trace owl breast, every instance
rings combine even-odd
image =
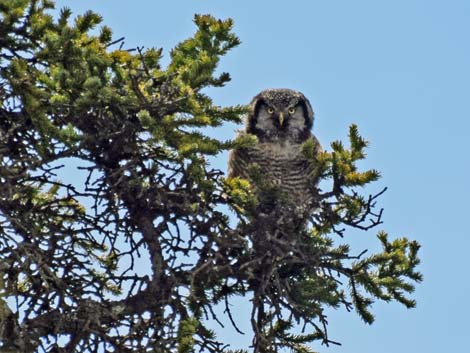
[[[262,180],[278,186],[285,195],[285,199],[291,204],[301,207],[305,207],[311,204],[314,197],[314,184],[313,177],[314,169],[312,165],[302,154],[302,143],[293,143],[289,141],[281,142],[261,142],[254,146],[249,148],[243,148],[233,151],[230,157],[229,172],[230,177],[238,176],[249,180],[254,168],[258,168]]]

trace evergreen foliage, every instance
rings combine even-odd
[[[377,234],[383,249],[381,253],[352,255],[347,244],[336,244],[349,228],[369,229],[381,224],[382,211],[374,211],[379,194],[366,197],[359,192],[381,175],[375,170],[360,171],[356,163],[365,157],[366,143],[355,126],[350,126],[348,148],[338,141],[331,144],[331,151],[319,152],[311,141],[304,145],[304,153],[319,166],[319,177],[331,183],[331,190],[321,191],[318,207],[307,226],[272,228],[272,239],[256,240],[253,220],[258,200],[247,180],[226,178],[207,163],[207,157],[242,144],[257,143],[251,135],[237,141],[223,141],[207,136],[202,128],[219,126],[226,122],[240,122],[245,106],[217,107],[203,90],[208,87],[221,87],[231,79],[227,73],[214,75],[220,58],[240,42],[232,32],[232,20],[219,20],[207,15],[195,15],[196,34],[173,48],[169,66],[161,67],[162,49],[123,49],[123,39],[114,40],[111,29],[105,26],[95,31],[103,19],[91,11],[72,19],[70,9],[62,9],[57,19],[49,14],[53,0],[0,0],[0,346],[3,351],[32,352],[85,352],[108,351],[131,352],[228,352],[228,348],[207,325],[208,320],[226,320],[238,330],[236,316],[230,309],[234,296],[252,297],[253,344],[255,352],[277,352],[287,347],[298,353],[312,352],[311,342],[334,343],[327,334],[326,307],[354,309],[367,324],[373,321],[371,306],[374,300],[397,301],[410,308],[416,304],[409,295],[422,277],[417,271],[419,243],[403,238],[390,241],[385,231]],[[77,180],[67,181],[60,179],[65,165],[77,166]],[[231,207],[238,223],[233,227],[224,206]],[[225,319],[215,316],[214,306],[225,306]],[[150,268],[141,269],[143,258]]]

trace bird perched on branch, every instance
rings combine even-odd
[[[228,177],[240,177],[249,180],[259,195],[261,211],[265,212],[280,206],[292,209],[306,211],[311,210],[315,203],[316,185],[318,181],[316,175],[317,167],[312,159],[307,158],[304,146],[309,141],[316,153],[322,149],[316,138],[311,132],[313,126],[314,114],[308,99],[300,92],[288,89],[267,89],[255,96],[251,102],[244,129],[237,134],[254,134],[259,141],[252,146],[233,149],[229,154]]]

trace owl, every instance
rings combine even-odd
[[[267,89],[255,96],[250,105],[244,129],[237,134],[252,134],[256,136],[258,141],[254,146],[239,148],[230,151],[228,173],[228,177],[239,177],[250,180],[255,189],[259,194],[263,190],[276,190],[280,192],[270,192],[276,195],[274,199],[265,194],[260,196],[261,208],[267,209],[274,204],[282,203],[283,206],[305,210],[311,210],[315,201],[317,179],[316,174],[317,169],[314,162],[306,157],[303,148],[305,142],[309,139],[313,140],[316,152],[321,149],[317,139],[311,132],[313,126],[314,114],[308,99],[300,92],[288,89]],[[272,189],[263,187],[259,185],[271,185]],[[253,180],[256,173],[257,180]]]

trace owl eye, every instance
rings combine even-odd
[[[268,106],[267,111],[269,114],[273,114],[274,113],[274,109],[270,107],[269,108]]]
[[[295,113],[296,109],[296,107],[291,107],[288,109],[288,113],[292,115],[293,114]]]

